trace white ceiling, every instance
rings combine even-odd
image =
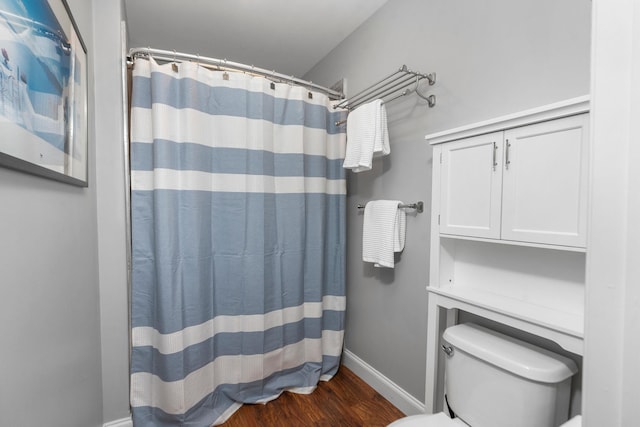
[[[301,77],[384,4],[386,0],[154,0],[125,0],[130,47],[146,47],[190,53],[234,61]]]

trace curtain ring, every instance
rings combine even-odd
[[[173,51],[174,55],[172,65],[171,64],[173,72],[177,72],[179,71],[178,66],[176,62],[176,50],[174,49]]]
[[[228,81],[229,79],[229,73],[227,71],[228,68],[226,64],[228,59],[224,58],[223,61],[225,65],[224,66],[223,80]]]

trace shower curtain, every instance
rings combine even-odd
[[[345,133],[334,125],[345,113],[333,110],[327,96],[298,87],[240,73],[213,71],[192,63],[158,65],[154,60],[135,60],[131,114],[131,183],[133,255],[132,264],[132,309],[131,402],[135,426],[205,426],[221,424],[244,403],[267,402],[285,391],[308,393],[337,371],[342,350],[345,301],[345,173],[341,166],[345,153]]]

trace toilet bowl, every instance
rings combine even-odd
[[[448,403],[458,418],[452,419],[444,413],[410,416],[396,421],[387,427],[449,427],[453,426],[490,427],[557,427],[568,420],[571,383],[571,378],[577,371],[577,367],[572,360],[544,349],[474,324],[457,325],[447,328],[442,337],[446,344],[443,348],[446,354],[445,367],[445,387]]]

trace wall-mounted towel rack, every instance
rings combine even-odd
[[[427,79],[430,85],[434,85],[436,81],[436,73],[423,74],[409,69],[404,65],[393,73],[355,95],[344,100],[334,106],[334,108],[346,108],[350,110],[354,109],[361,105],[376,99],[381,99],[386,103],[390,102],[396,99],[414,92],[421,98],[428,102],[429,107],[435,106],[436,100],[435,95],[425,96],[418,91],[418,87],[421,80]],[[415,87],[409,88],[413,85]]]
[[[405,208],[414,209],[419,213],[423,213],[424,209],[424,202],[422,201],[418,201],[418,202],[407,204],[401,204],[397,206],[400,208]],[[359,204],[358,203],[357,208],[357,209],[361,210],[365,208],[365,205]]]

